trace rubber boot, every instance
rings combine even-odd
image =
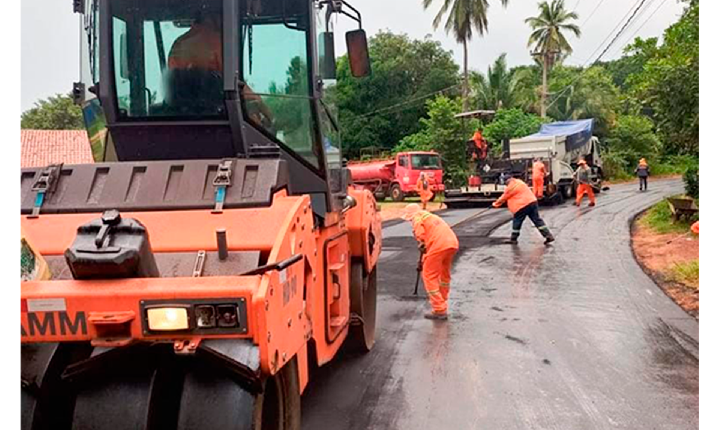
[[[431,313],[425,313],[424,318],[432,320],[447,320],[448,318],[447,314],[437,314],[433,312],[429,312]]]

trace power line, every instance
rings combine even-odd
[[[584,27],[585,25],[596,12],[604,2],[606,0],[601,0],[598,4],[592,11],[590,14],[581,25],[581,27]]]
[[[606,37],[590,55],[587,61],[590,61],[596,54],[601,49],[617,30],[621,27],[622,23],[630,14],[634,7],[636,7],[641,0],[636,0],[636,1],[621,19],[609,33]]]
[[[653,12],[635,31],[629,38],[625,40],[625,42],[621,45],[621,49],[628,45],[645,25],[649,22],[652,18],[662,7],[667,1],[668,0],[663,0]]]
[[[420,100],[425,99],[431,96],[442,93],[454,88],[461,86],[463,84],[456,84],[437,91],[420,96],[383,108],[360,115],[354,116],[354,118],[358,119],[367,117],[383,112],[390,111],[397,107],[403,106]]]
[[[553,101],[545,108],[547,109],[554,105],[565,92],[581,79],[582,75],[591,67],[600,61],[609,48],[611,47],[632,21],[635,17],[638,11],[647,0],[638,0],[634,6],[637,5],[630,16],[620,30],[616,34],[600,55],[596,59],[592,64],[567,86],[557,94]],[[618,28],[619,24],[612,30],[614,31]],[[611,32],[605,40],[607,40],[613,32]],[[599,46],[602,47],[605,41]],[[629,12],[624,16],[628,16]],[[594,51],[597,52],[599,48]],[[590,58],[592,58],[591,54]]]
[[[647,0],[641,0],[640,4],[633,12],[633,13],[623,26],[621,30],[615,36],[610,43],[600,55],[595,62],[596,63],[600,61],[600,60],[609,49],[625,30],[636,15],[638,11]]]

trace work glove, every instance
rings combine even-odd
[[[418,245],[418,248],[421,254],[425,254],[426,252],[426,245],[422,242],[421,241]]]

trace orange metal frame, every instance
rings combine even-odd
[[[293,358],[297,356],[301,390],[308,382],[308,341],[314,340],[317,364],[321,365],[333,359],[347,335],[349,318],[349,271],[351,259],[362,258],[367,272],[374,268],[380,253],[380,221],[372,195],[366,191],[349,190],[359,205],[339,217],[334,225],[315,228],[309,196],[287,196],[284,191],[277,193],[270,207],[225,210],[221,215],[202,210],[124,213],[124,217],[137,219],[147,228],[153,253],[212,251],[217,249],[215,234],[217,227],[226,229],[229,250],[241,251],[254,250],[268,254],[266,265],[279,262],[301,253],[305,258],[281,271],[273,270],[261,275],[169,278],[142,278],[111,280],[53,280],[24,282],[21,289],[21,300],[58,299],[63,306],[46,312],[28,312],[24,305],[21,317],[22,342],[90,341],[96,345],[117,346],[140,340],[175,342],[176,348],[192,352],[204,338],[250,338],[259,347],[261,368],[265,374],[273,374]],[[217,334],[199,336],[178,334],[147,334],[143,332],[140,302],[201,299],[222,299],[233,298],[247,303],[247,333]],[[63,214],[59,215],[43,215],[36,219],[21,218],[22,229],[37,251],[44,256],[61,255],[74,239],[78,227],[101,214]],[[375,236],[375,246],[370,250],[368,237]]]

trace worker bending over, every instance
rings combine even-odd
[[[578,185],[576,192],[576,200],[575,205],[579,207],[584,196],[587,192],[590,202],[589,206],[595,206],[595,195],[592,187],[590,178],[591,170],[584,159],[581,159],[578,163],[578,167],[573,176]]]
[[[419,176],[418,180],[416,184],[416,189],[420,197],[422,205],[422,210],[427,210],[427,203],[433,198],[434,194],[430,187],[430,182],[428,178],[425,174],[421,172]]]
[[[639,186],[640,191],[647,190],[647,181],[650,171],[648,164],[645,158],[641,158],[637,167],[635,171],[636,174],[639,179]]]
[[[532,168],[532,173],[533,191],[535,195],[538,199],[543,197],[544,179],[547,173],[546,172],[545,165],[539,158],[535,158]]]
[[[545,239],[545,244],[549,244],[555,240],[549,229],[539,215],[537,199],[526,183],[521,180],[508,175],[503,178],[506,184],[506,188],[502,196],[493,203],[494,207],[499,208],[507,201],[508,208],[513,214],[512,232],[511,234],[510,243],[516,244],[525,218],[529,217],[538,230]]]
[[[459,247],[458,239],[448,224],[439,217],[424,210],[417,204],[408,204],[405,209],[404,219],[411,222],[415,239],[419,242],[419,248],[422,254],[422,279],[433,311],[425,315],[426,319],[441,320],[446,320],[448,307],[447,303],[450,286],[452,261]]]

